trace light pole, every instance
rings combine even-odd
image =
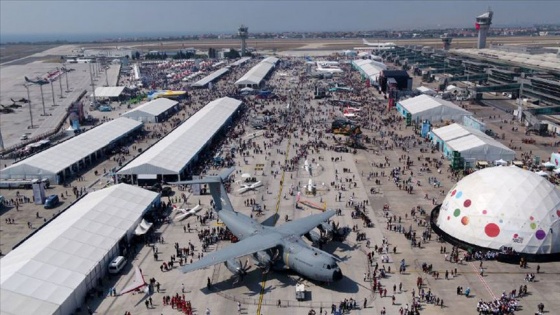
[[[62,87],[62,73],[60,72],[58,78],[60,89],[60,98],[64,98]],[[59,70],[61,71],[63,70]]]
[[[66,87],[66,92],[68,93],[70,92],[68,80],[68,72],[69,72],[67,68],[66,67],[65,65],[64,69],[65,69],[64,73],[65,71]]]
[[[27,97],[28,102],[30,118],[31,126],[30,124],[30,129],[32,129],[34,128],[33,123],[33,119],[31,105],[32,104],[31,101],[29,89],[29,86],[26,84],[22,85],[26,88],[28,99]]]
[[[57,106],[56,102],[55,101],[55,94],[53,84],[53,80],[51,79],[49,79],[51,87],[52,95],[53,102],[53,106]]]
[[[93,104],[92,102],[94,108],[98,108],[97,107],[95,92],[95,88],[93,76],[92,72],[92,68],[91,63],[89,63],[90,77],[92,89]]]
[[[44,85],[40,84],[39,83],[41,94],[42,103],[43,109],[43,116],[46,116],[46,111],[45,107],[44,96],[42,86]]]

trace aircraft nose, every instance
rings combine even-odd
[[[341,270],[338,267],[338,269],[334,271],[333,276],[333,281],[338,281],[342,279],[343,277]]]

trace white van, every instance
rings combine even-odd
[[[127,261],[125,257],[123,256],[118,256],[111,261],[108,267],[108,272],[112,274],[116,274],[120,272],[124,267]]]

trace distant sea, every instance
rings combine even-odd
[[[116,40],[120,38],[124,39],[145,38],[151,38],[175,36],[187,36],[201,34],[199,33],[180,32],[182,33],[176,33],[145,33],[107,34],[98,33],[86,34],[0,34],[0,43],[28,42],[32,43],[37,42],[54,42],[58,41],[75,42],[88,42],[110,40]]]

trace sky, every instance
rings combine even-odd
[[[316,31],[361,31],[387,29],[474,27],[475,17],[483,13],[490,6],[494,12],[493,24],[497,26],[512,25],[529,26],[535,24],[560,23],[560,1],[443,1],[296,1],[272,1],[268,0],[238,1],[150,1],[136,0],[122,1],[98,0],[94,1],[0,0],[0,41],[26,35],[33,35],[44,38],[49,36],[63,39],[78,35],[102,34],[111,37],[145,34],[169,35],[211,33],[235,33],[240,24],[248,25],[249,32]]]

